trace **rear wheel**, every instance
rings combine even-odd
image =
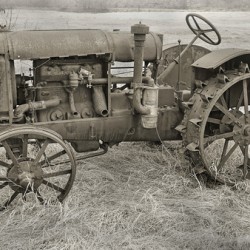
[[[12,203],[18,196],[22,196],[24,200],[32,199],[35,201],[39,201],[42,203],[46,203],[57,200],[63,201],[72,187],[76,171],[76,165],[73,153],[70,147],[58,134],[51,130],[29,126],[23,126],[19,128],[9,129],[1,133],[0,134],[0,142],[2,146],[0,149],[0,193],[1,191],[0,199],[1,209],[4,209]]]
[[[250,116],[249,112],[250,98],[250,73],[240,73],[236,75],[235,73],[226,72],[225,74],[218,74],[217,78],[213,78],[205,83],[200,84],[201,88],[197,89],[190,102],[192,106],[186,113],[184,124],[182,124],[183,139],[194,166],[199,173],[205,168],[208,174],[215,179],[224,183],[233,184],[250,176],[250,162],[249,158],[250,148]]]

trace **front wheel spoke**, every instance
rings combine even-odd
[[[35,193],[37,198],[42,205],[46,203],[45,202],[42,196],[38,190],[36,190]]]
[[[239,120],[234,116],[236,115],[234,115],[222,105],[221,104],[217,102],[215,105],[216,107],[217,108],[222,112],[235,123],[238,125],[242,125]]]
[[[43,176],[43,178],[47,178],[60,176],[63,175],[69,174],[73,171],[70,169],[69,170],[65,170],[51,173],[45,173]]]
[[[7,142],[8,141],[3,141],[2,144],[4,147],[8,156],[9,156],[12,161],[14,165],[18,165],[18,162],[9,145]]]
[[[28,134],[25,134],[23,140],[23,149],[21,150],[23,150],[22,154],[24,158],[26,158],[28,153]]]
[[[4,176],[0,176],[0,181],[9,181],[9,179],[8,178]]]
[[[10,169],[11,167],[11,165],[3,161],[0,161],[0,166]]]
[[[48,138],[47,141],[46,139],[39,151],[37,155],[35,161],[34,159],[34,164],[37,164],[41,158],[45,151],[49,143],[49,142]]]
[[[62,193],[66,192],[65,191],[65,190],[60,187],[59,187],[56,185],[52,183],[45,180],[43,180],[42,183],[47,186],[53,189]]]
[[[40,162],[40,165],[44,167],[47,167],[47,162],[48,163],[49,163],[55,159],[65,154],[67,152],[64,150],[61,151],[49,157],[47,157],[47,159]],[[46,164],[45,166],[42,165]]]
[[[218,166],[217,167],[217,171],[218,171],[224,166],[226,162],[230,157],[236,149],[238,146],[238,145],[239,144],[235,143],[225,156],[222,158],[221,159],[221,160]]]
[[[15,191],[12,196],[8,199],[4,205],[5,208],[9,206],[14,200],[18,195],[20,193],[17,191]]]
[[[0,189],[2,189],[8,185],[8,182],[4,182],[3,184],[0,184]]]
[[[234,136],[234,132],[227,132],[229,133],[225,133],[212,136],[206,137],[204,139],[204,144],[208,144],[216,140],[223,139],[228,139]]]

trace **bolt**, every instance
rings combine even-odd
[[[249,136],[250,134],[250,126],[248,125],[249,126],[245,126],[244,130],[244,134],[245,136]]]
[[[20,167],[19,169],[18,167],[17,172],[19,174],[23,173],[23,171]]]

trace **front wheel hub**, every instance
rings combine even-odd
[[[11,188],[15,191],[22,189],[32,189],[36,190],[42,183],[42,179],[43,173],[41,166],[38,164],[34,164],[32,159],[21,159],[20,161],[19,159],[19,164],[12,167],[8,173],[8,178],[13,182],[10,182],[10,184]]]

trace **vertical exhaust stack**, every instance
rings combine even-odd
[[[146,38],[146,36],[149,32],[149,27],[143,24],[139,23],[132,26],[131,29],[131,33],[134,34],[134,41],[135,45],[134,52],[134,67],[133,86],[134,90],[133,101],[133,106],[135,111],[142,115],[141,116],[142,126],[145,128],[157,128],[158,108],[158,87],[154,83],[152,78],[152,86],[145,86],[142,82],[142,73],[144,54],[144,45]]]

